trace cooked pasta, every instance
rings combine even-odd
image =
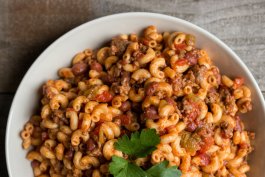
[[[231,78],[226,75],[222,75],[211,59],[206,50],[195,47],[195,36],[181,32],[168,32],[160,33],[155,26],[148,26],[142,36],[131,34],[114,37],[108,45],[96,50],[87,49],[76,54],[73,58],[71,66],[61,68],[58,73],[60,78],[56,80],[48,80],[43,86],[43,97],[41,101],[42,105],[39,112],[28,121],[21,132],[22,143],[23,149],[30,149],[26,158],[31,161],[34,176],[72,176],[77,177],[90,176],[94,177],[109,176],[108,166],[113,154],[125,159],[129,157],[116,149],[114,145],[122,135],[148,128],[154,128],[160,137],[160,142],[152,154],[146,157],[134,159],[136,166],[152,166],[165,160],[169,161],[169,166],[178,166],[182,173],[182,177],[191,176],[195,177],[214,176],[222,177],[237,176],[245,176],[250,167],[246,160],[247,155],[253,150],[250,141],[254,134],[244,130],[244,125],[240,118],[241,114],[252,110],[251,90],[244,84],[243,78]]]

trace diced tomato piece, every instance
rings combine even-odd
[[[113,97],[108,91],[104,91],[103,93],[96,96],[95,99],[96,101],[101,102],[110,102],[113,98]]]
[[[188,64],[188,60],[184,58],[180,59],[175,62],[175,65],[180,66],[182,66]]]
[[[175,49],[179,50],[183,50],[188,46],[184,43],[180,43],[182,44],[174,44]]]
[[[132,121],[130,116],[126,115],[120,115],[115,118],[122,120],[121,121],[121,125],[125,126],[131,124],[131,120]]]
[[[201,150],[200,148],[199,153],[205,153],[210,147],[211,146],[214,144],[214,139],[211,137],[205,137],[207,138],[203,138],[203,141],[201,145]]]

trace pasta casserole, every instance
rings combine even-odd
[[[133,34],[123,34],[113,38],[110,42],[103,47],[96,50],[86,49],[73,57],[71,66],[61,68],[58,72],[59,78],[55,80],[49,80],[44,84],[40,110],[30,118],[21,132],[22,144],[23,148],[29,150],[26,157],[31,163],[35,177],[79,177],[90,176],[95,177],[112,176],[116,177],[127,176],[139,176],[212,177],[246,177],[250,167],[247,161],[247,156],[253,149],[250,142],[254,137],[254,133],[246,131],[240,115],[252,110],[251,91],[244,83],[244,78],[240,77],[233,78],[222,74],[212,61],[206,50],[197,48],[195,44],[195,36],[182,32],[159,32],[155,26],[147,26],[141,35]],[[122,168],[120,164],[125,164]]]

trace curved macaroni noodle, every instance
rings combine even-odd
[[[252,151],[251,140],[255,134],[246,131],[240,115],[252,110],[252,102],[251,91],[244,83],[244,79],[240,77],[233,78],[220,72],[206,49],[200,49],[195,46],[195,36],[182,32],[168,32],[160,33],[155,26],[150,26],[143,30],[143,35],[131,34],[122,34],[114,38],[107,45],[95,50],[87,49],[78,53],[73,57],[71,66],[62,67],[58,72],[59,78],[55,80],[48,80],[43,86],[43,95],[39,112],[30,118],[21,131],[22,147],[30,150],[25,157],[31,161],[34,177],[80,177],[84,176],[101,177],[109,176],[109,164],[113,155],[128,159],[128,156],[115,148],[115,144],[121,136],[146,128],[153,128],[160,137],[160,142],[149,156],[141,158],[129,159],[132,163],[145,168],[159,163],[165,160],[169,161],[169,166],[178,166],[182,173],[181,177],[210,177],[214,176],[223,177],[233,176],[238,177],[245,177],[250,169],[247,159],[248,154]]]

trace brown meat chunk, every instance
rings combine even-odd
[[[147,108],[144,110],[144,117],[148,119],[153,119],[154,120],[159,119],[159,116],[157,110],[154,106],[151,106]]]
[[[205,100],[206,104],[210,104],[219,102],[220,98],[219,99],[219,94],[216,90],[215,88],[210,88],[208,92]]]
[[[102,75],[100,78],[104,84],[109,85],[110,85],[117,80],[114,79],[116,78],[114,78],[110,75]]]
[[[233,137],[233,127],[226,122],[221,122],[220,124],[221,130],[221,134],[223,138],[228,139]]]
[[[196,83],[199,84],[202,82],[202,79],[203,81],[206,75],[207,69],[207,67],[206,66],[202,66],[196,65],[190,69],[193,71],[195,78]]]
[[[114,38],[113,38],[111,42],[111,55],[122,56],[125,51],[127,47],[130,42],[126,40],[122,39],[118,37]]]
[[[130,73],[128,72],[122,72],[121,75],[121,84],[124,85],[129,85],[130,79]]]
[[[235,111],[237,110],[237,106],[235,102],[236,101],[234,97],[231,94],[229,90],[229,88],[225,87],[221,87],[219,91],[221,100],[224,104],[225,108],[224,110],[225,114],[229,115],[234,116],[236,112]]]
[[[184,57],[185,58],[188,60],[190,65],[194,65],[197,64],[199,56],[199,51],[197,49],[193,49],[195,50],[192,50],[186,53]]]

